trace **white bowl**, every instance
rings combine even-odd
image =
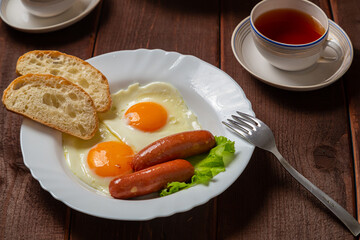
[[[74,3],[77,0],[21,0],[22,3],[28,11],[32,14],[36,16],[43,17],[50,17],[58,15],[69,9]]]
[[[94,216],[119,220],[147,220],[159,217],[169,216],[176,213],[187,211],[207,202],[227,189],[240,175],[247,165],[255,147],[238,137],[220,122],[227,118],[237,110],[255,115],[251,108],[251,104],[242,89],[231,77],[221,70],[193,56],[159,50],[137,49],[133,50],[113,52],[91,58],[87,61],[102,72],[108,78],[111,94],[136,82],[142,85],[155,81],[168,82],[178,89],[189,109],[197,115],[199,122],[203,128],[211,131],[214,135],[226,137],[235,142],[235,154],[233,160],[226,163],[226,171],[218,174],[207,186],[201,184],[165,197],[156,197],[144,199],[120,200],[105,196],[84,183],[73,174],[67,164],[63,153],[61,133],[29,119],[24,119],[21,129],[21,146],[25,165],[30,169],[31,173],[40,183],[43,188],[50,192],[52,196],[74,209]]]

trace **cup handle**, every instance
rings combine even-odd
[[[328,47],[332,48],[335,52],[336,53],[336,57],[330,56],[321,56],[318,61],[318,62],[322,63],[326,63],[333,62],[337,61],[343,57],[343,52],[341,48],[337,42],[333,40],[327,40],[325,43],[324,50],[327,46]]]

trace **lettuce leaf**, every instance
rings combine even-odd
[[[203,184],[208,185],[212,178],[221,172],[225,171],[225,159],[229,159],[229,155],[233,155],[235,151],[234,143],[225,137],[221,136],[215,136],[216,146],[209,151],[209,153],[199,155],[186,159],[195,167],[195,172],[189,183],[181,182],[172,182],[168,184],[166,188],[161,191],[160,196],[166,196],[187,188],[191,187],[198,184]]]

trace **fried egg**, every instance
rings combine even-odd
[[[163,137],[173,134],[185,131],[201,129],[196,117],[188,108],[178,90],[170,84],[162,82],[154,82],[142,87],[137,83],[129,86],[127,90],[121,90],[112,96],[112,108],[107,113],[99,115],[101,120],[109,129],[113,133],[121,140],[133,148],[137,152],[149,144]]]
[[[105,125],[101,124],[100,123],[98,131],[92,139],[88,140],[83,140],[67,134],[63,134],[63,148],[66,161],[72,172],[82,181],[88,185],[105,194],[109,195],[108,185],[114,177],[132,172],[132,169],[130,165],[131,160],[134,153],[131,147],[122,142],[107,129]]]
[[[108,186],[111,180],[118,176],[133,172],[130,164],[132,159],[133,155],[149,144],[163,137],[180,132],[201,129],[196,116],[188,108],[178,90],[170,84],[162,82],[156,82],[143,86],[136,84],[130,85],[127,89],[119,91],[111,96],[113,102],[112,107],[108,112],[99,114],[99,118],[100,122],[98,131],[92,139],[88,140],[83,140],[63,133],[63,147],[66,161],[73,173],[82,181],[93,188],[106,195],[110,195]]]

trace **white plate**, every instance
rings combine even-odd
[[[247,165],[254,150],[253,146],[238,138],[221,124],[221,120],[227,118],[237,110],[254,115],[250,104],[242,90],[234,80],[221,70],[195,57],[172,52],[167,52],[160,50],[140,50],[114,52],[102,55],[89,59],[88,62],[103,72],[109,81],[111,92],[114,93],[123,88],[127,88],[131,84],[137,82],[145,84],[155,81],[162,81],[171,83],[179,90],[188,106],[198,117],[199,121],[203,128],[209,130],[215,135],[221,135],[235,141],[236,154],[234,160],[227,166],[226,171],[218,174],[209,186],[200,185],[165,197],[143,200],[119,200],[99,194],[92,188],[84,184],[74,176],[67,165],[63,154],[61,133],[25,118],[21,127],[21,144],[24,161],[34,178],[38,180],[43,188],[48,191],[57,199],[74,209],[92,215],[105,218],[123,220],[146,220],[189,210],[194,207],[205,203],[225,190],[237,179]]]
[[[0,0],[0,16],[5,23],[12,27],[21,31],[35,33],[40,33],[53,31],[61,29],[66,27],[77,22],[83,18],[91,12],[101,0],[77,0],[72,7],[63,13],[53,17],[44,18],[35,16],[31,14],[27,11],[23,5],[20,0]]]
[[[233,52],[236,58],[245,69],[255,77],[263,82],[272,86],[288,90],[301,91],[307,91],[322,88],[331,84],[337,80],[347,71],[351,64],[353,59],[353,46],[348,36],[337,24],[330,20],[329,21],[329,25],[330,29],[329,34],[329,38],[338,42],[342,49],[344,56],[342,59],[336,62],[328,63],[319,63],[305,70],[291,72],[278,69],[269,64],[265,58],[258,52],[251,36],[250,18],[248,17],[238,24],[233,33],[231,43]],[[330,51],[332,50],[327,48],[324,51]],[[331,52],[327,52],[326,54],[332,54]]]

